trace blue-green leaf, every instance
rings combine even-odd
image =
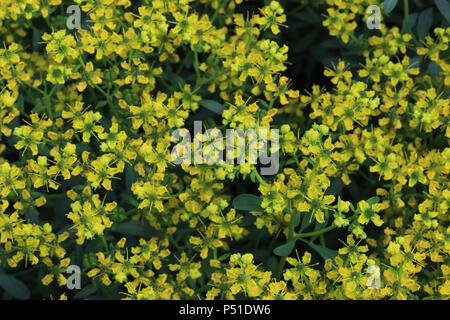
[[[137,221],[128,221],[126,222],[113,224],[111,228],[111,230],[119,233],[136,236],[140,236],[144,237],[149,238],[154,235],[154,233],[152,229],[148,226],[144,225],[141,223]]]
[[[279,256],[284,257],[285,257],[289,255],[295,247],[296,239],[294,239],[274,249],[273,253]]]
[[[17,299],[25,300],[29,299],[30,295],[30,291],[29,290],[23,282],[9,275],[4,274],[0,274],[0,286],[7,292],[12,296]]]
[[[444,16],[448,23],[450,23],[450,5],[448,1],[449,0],[434,0],[435,3],[442,15]]]
[[[199,103],[200,105],[209,110],[213,112],[218,114],[222,114],[224,109],[223,105],[213,100],[201,100]]]
[[[383,9],[386,13],[390,13],[396,6],[398,1],[396,0],[385,0],[383,4]]]
[[[127,164],[125,168],[125,185],[127,190],[130,190],[133,184],[137,179],[137,175],[133,168],[129,165]]]
[[[428,66],[428,71],[434,76],[439,76],[439,75],[442,71],[442,70],[433,60]]]
[[[428,33],[432,25],[433,21],[433,8],[429,8],[421,12],[418,18],[417,31],[419,40],[420,39],[424,39],[425,37]]]
[[[97,287],[93,284],[89,284],[91,285],[88,285],[82,289],[76,294],[74,295],[74,299],[83,299],[93,294],[97,291]]]
[[[409,14],[409,21],[411,29],[415,27],[419,13],[418,12],[414,12]],[[405,20],[403,20],[402,25],[401,33],[408,33],[408,31],[406,25]]]
[[[262,200],[260,197],[250,194],[240,194],[233,200],[232,204],[235,209],[246,211],[263,211],[262,207],[261,209],[261,204]]]
[[[332,259],[339,253],[335,250],[334,250],[321,246],[305,240],[301,238],[298,239],[302,241],[305,243],[319,254],[324,260],[328,259]]]

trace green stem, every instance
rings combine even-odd
[[[106,251],[108,251],[108,246],[106,241],[103,235],[100,235],[100,238]]]
[[[287,242],[289,242],[295,238],[295,233],[294,219],[292,219],[293,215],[292,209],[291,211],[291,218],[289,227],[289,231],[288,235]],[[277,279],[280,280],[282,275],[286,260],[286,256],[282,256],[280,260],[277,269]]]
[[[326,247],[325,239],[324,234],[321,234],[320,237],[320,242],[323,247]]]
[[[92,86],[102,93],[103,97],[104,95],[110,108],[117,120],[121,119],[117,112],[117,111],[113,103],[112,96],[104,90],[98,85],[89,81],[88,84],[90,87],[92,83]],[[86,66],[83,60],[80,55],[80,57],[78,57],[78,59],[85,70]]]
[[[300,168],[300,164],[298,158],[296,154],[296,151],[293,155],[295,162],[298,167],[299,168]]]
[[[124,215],[128,216],[136,212],[137,212],[138,209],[136,208],[134,208],[130,210],[124,213],[126,214]]]
[[[333,224],[328,227],[315,231],[307,233],[296,233],[294,234],[294,238],[301,238],[317,236],[337,228],[337,226]]]
[[[267,184],[259,174],[256,169],[252,172],[254,172],[255,176],[259,182],[261,184],[265,186],[267,185]]]
[[[211,19],[211,24],[213,24],[221,9],[226,6],[228,1],[220,1],[218,2],[219,4],[214,13]]]
[[[200,83],[200,79],[201,79],[199,67],[200,66],[199,62],[198,55],[197,51],[194,51],[194,67],[196,75],[196,82],[197,84]]]
[[[180,247],[172,236],[173,235],[168,235],[169,242],[181,253],[182,252],[184,252],[184,250]]]
[[[404,14],[405,24],[407,29],[409,33],[413,36],[413,34],[410,23],[409,18],[409,4],[408,0],[404,0]]]
[[[404,0],[403,2],[404,6],[404,15],[405,25],[409,34],[411,35],[413,40],[415,44],[419,46],[420,44],[416,39],[411,27],[409,19],[409,2],[408,0]]]

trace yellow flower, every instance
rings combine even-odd
[[[83,141],[88,143],[92,134],[95,138],[97,134],[101,133],[105,130],[102,126],[97,124],[100,120],[102,118],[101,114],[97,112],[88,111],[82,115],[81,119],[73,119],[73,128],[78,132],[82,132]]]

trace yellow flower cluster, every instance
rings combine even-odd
[[[367,299],[448,299],[450,295],[450,228],[449,224],[450,192],[450,152],[449,45],[450,28],[434,28],[420,43],[411,33],[401,33],[399,27],[383,25],[369,37],[359,36],[358,25],[365,25],[367,6],[382,3],[376,0],[325,0],[314,4],[323,16],[322,28],[359,52],[360,64],[351,64],[343,58],[323,70],[330,86],[314,85],[301,91],[293,89],[293,80],[286,75],[289,67],[288,46],[280,40],[288,18],[280,1],[266,1],[257,12],[241,13],[242,0],[161,0],[132,2],[128,0],[74,0],[89,21],[79,31],[66,29],[65,1],[0,0],[0,210],[0,267],[13,275],[12,269],[35,266],[43,271],[42,285],[55,286],[64,299],[73,294],[65,288],[68,265],[82,264],[83,283],[93,283],[107,296],[118,287],[124,299]],[[279,129],[280,171],[272,177],[260,176],[257,163],[172,164],[173,131],[190,126],[193,119],[203,119],[205,128],[266,130]],[[375,289],[367,285],[373,275],[367,269],[378,265],[381,286]],[[431,63],[439,72],[423,68],[419,61]],[[244,194],[247,185],[251,185],[253,195]]]

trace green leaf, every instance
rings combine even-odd
[[[138,207],[139,205],[139,203],[135,198],[128,194],[122,194],[122,198],[127,202],[135,207]]]
[[[424,39],[425,37],[428,33],[432,25],[433,21],[433,7],[428,9],[421,12],[418,18],[417,31],[419,40],[420,39]]]
[[[300,212],[296,211],[293,215],[292,217],[293,221],[292,222],[294,226],[295,227],[296,227],[300,224],[301,216]]]
[[[250,179],[253,183],[257,183],[256,178],[257,180],[255,173],[255,171],[252,171],[250,174]]]
[[[231,256],[231,253],[226,253],[222,255],[218,258],[219,261],[223,261],[227,259],[227,258]]]
[[[311,32],[307,33],[298,43],[296,43],[293,49],[294,49],[296,53],[298,53],[309,50],[309,48],[312,43],[316,37],[318,33],[318,29],[312,29]]]
[[[376,196],[374,197],[372,197],[367,200],[367,204],[368,203],[371,205],[378,203],[380,200],[380,198]]]
[[[434,76],[439,76],[439,75],[442,71],[442,69],[433,61],[429,63],[428,67],[428,71]]]
[[[440,12],[445,18],[446,19],[449,24],[450,22],[450,5],[448,1],[449,0],[434,0],[434,1]]]
[[[279,256],[285,257],[289,255],[295,247],[296,239],[294,239],[280,246],[279,246],[273,250],[274,254],[275,254]]]
[[[43,104],[39,102],[37,103],[36,104],[32,110],[32,112],[39,113],[41,113],[45,111],[46,110],[46,106]]]
[[[76,294],[74,295],[74,299],[82,299],[93,294],[97,291],[97,287],[93,284],[90,284],[82,289]]]
[[[108,103],[107,101],[103,100],[101,101],[100,101],[96,104],[95,109],[97,110],[107,105]]]
[[[261,204],[262,200],[260,197],[250,194],[240,194],[233,200],[232,204],[234,208],[239,210],[246,211],[263,211],[262,207],[261,209]]]
[[[30,295],[30,291],[29,290],[23,282],[11,276],[5,274],[1,274],[0,277],[0,286],[7,292],[12,296],[17,299],[25,300],[29,299]]]
[[[334,250],[321,246],[305,240],[301,238],[298,239],[302,241],[305,243],[310,247],[316,251],[324,260],[328,259],[332,259],[339,253],[335,250]]]
[[[32,41],[33,45],[32,44],[33,50],[34,51],[38,51],[38,48],[41,37],[41,35],[38,29],[33,29],[32,37]]]
[[[340,178],[335,178],[331,179],[330,187],[326,190],[325,194],[330,195],[335,195],[335,196],[339,195],[342,191],[345,185]]]
[[[125,185],[127,190],[131,190],[131,187],[133,184],[137,179],[137,175],[133,168],[129,165],[127,163],[125,171]]]
[[[396,6],[398,1],[396,0],[385,0],[383,4],[383,9],[386,13],[390,13]]]
[[[298,21],[305,22],[308,24],[321,24],[321,22],[322,18],[313,10],[309,10],[306,8],[308,10],[304,11],[300,12],[289,13],[289,17],[290,16],[297,19],[291,19],[294,21]],[[304,24],[299,24],[302,25]]]
[[[303,217],[301,223],[300,227],[298,231],[300,233],[314,223],[315,219],[313,220],[311,217],[312,213],[310,212],[306,213],[306,212],[301,215]]]
[[[176,87],[183,87],[185,83],[185,80],[181,77],[175,73],[171,72],[165,72],[164,75],[165,78],[169,81]]]
[[[154,235],[154,233],[152,229],[148,226],[146,226],[141,223],[137,221],[128,221],[126,222],[112,225],[111,230],[119,233],[136,236],[140,236],[144,237],[149,238]]]
[[[199,103],[200,105],[209,110],[213,112],[221,115],[224,109],[223,105],[213,100],[201,100]]]
[[[265,270],[269,270],[272,271],[273,274],[277,274],[278,260],[276,257],[272,256],[270,256],[267,260],[266,267],[267,269]]]

